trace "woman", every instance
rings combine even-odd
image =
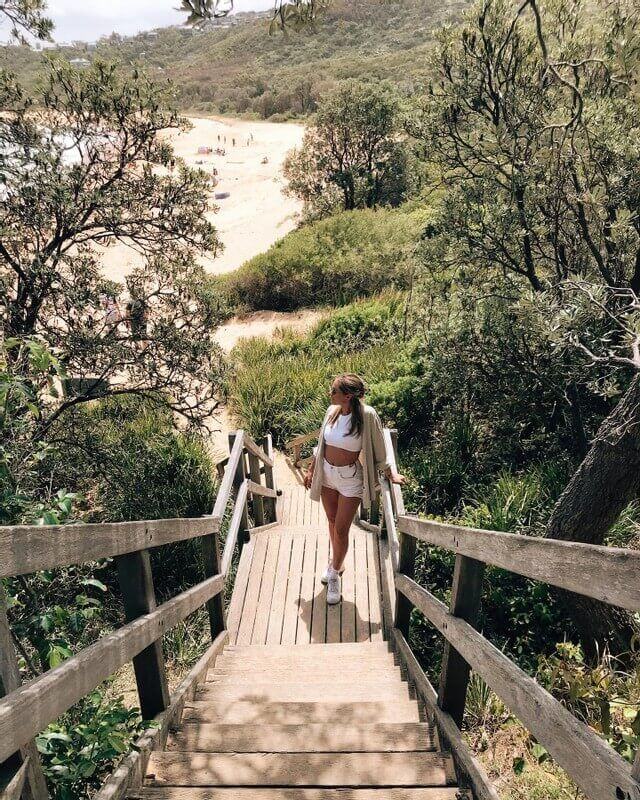
[[[341,574],[348,547],[349,531],[359,504],[369,509],[378,491],[378,471],[383,471],[393,483],[404,484],[405,478],[393,470],[387,459],[381,421],[375,409],[361,402],[365,392],[364,383],[358,375],[343,374],[335,377],[330,390],[331,404],[328,408],[310,466],[304,477],[305,488],[310,489],[311,500],[322,501],[328,519],[331,548],[331,557],[321,581],[327,585],[327,603],[335,604],[341,601]]]

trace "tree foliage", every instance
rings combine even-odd
[[[219,356],[212,339],[214,318],[200,284],[204,274],[194,258],[198,253],[215,252],[220,245],[214,228],[204,217],[210,206],[205,178],[178,161],[175,171],[167,168],[174,154],[159,132],[168,129],[182,129],[188,124],[166,108],[167,94],[139,72],[130,77],[114,66],[98,62],[85,72],[74,71],[68,64],[52,61],[46,81],[34,99],[25,95],[18,84],[5,76],[0,100],[5,111],[0,127],[0,167],[3,177],[0,217],[0,308],[4,336],[21,339],[37,337],[51,349],[79,388],[69,396],[48,399],[42,407],[38,434],[40,438],[67,408],[98,395],[131,392],[170,395],[174,409],[195,423],[201,422],[214,402]],[[126,309],[122,287],[104,279],[100,265],[102,249],[119,240],[127,243],[144,256],[144,263],[128,277],[128,298],[138,303],[138,314]],[[121,313],[110,313],[105,305],[109,297],[122,299]]]
[[[351,210],[358,208],[371,208],[381,205],[399,205],[409,192],[408,151],[400,136],[400,109],[398,101],[387,86],[360,85],[355,82],[346,82],[324,99],[311,126],[306,130],[302,145],[287,158],[283,172],[288,181],[288,191],[304,200],[309,216],[322,216],[336,209]]]

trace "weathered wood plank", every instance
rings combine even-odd
[[[107,779],[98,792],[93,796],[93,800],[124,800],[133,788],[139,789],[146,771],[151,750],[162,749],[165,745],[170,729],[179,722],[185,702],[194,696],[196,687],[226,643],[228,636],[227,632],[223,631],[183,679],[171,697],[171,703],[167,710],[156,717],[157,726],[146,731],[136,742],[136,749],[126,756]]]
[[[30,741],[7,759],[0,759],[0,773],[4,780],[5,774],[12,776],[8,786],[22,784],[19,794],[26,800],[48,800],[49,796],[38,750],[34,741]],[[0,697],[4,697],[20,687],[21,681],[18,664],[7,615],[7,603],[5,591],[0,582]],[[25,778],[18,778],[19,774]]]
[[[341,581],[342,587],[341,622],[341,641],[345,643],[348,642],[356,642],[356,617],[357,613],[356,598],[356,571],[358,567],[356,560],[356,554],[354,538],[354,534],[350,531],[349,536],[349,546],[344,563],[344,570]]]
[[[636,579],[640,571],[640,551],[552,540],[543,538],[454,526],[427,520],[404,516],[397,521],[399,529],[422,541],[558,587],[632,610],[640,610],[640,582]]]
[[[150,558],[148,550],[119,556],[117,562],[119,582],[124,604],[125,618],[129,622],[153,612],[156,608],[156,603]],[[149,720],[169,707],[170,699],[161,638],[158,638],[133,658],[134,669],[142,718]]]
[[[236,641],[238,628],[246,596],[247,586],[253,558],[253,553],[256,539],[251,538],[249,542],[243,547],[240,557],[227,617],[227,628],[229,632],[229,642],[233,645]]]
[[[396,608],[394,626],[400,630],[405,638],[409,637],[410,616],[412,608],[408,598],[397,589],[397,581],[399,573],[413,579],[415,572],[416,538],[405,533],[402,533],[399,542],[399,555],[396,579]]]
[[[106,636],[57,667],[15,690],[0,701],[0,761],[4,761],[81,698],[175,625],[204,604],[209,599],[222,590],[223,576],[215,576],[186,591],[160,606],[154,611],[129,623],[113,633]]]
[[[280,546],[280,537],[272,535],[266,538],[267,550],[257,606],[254,626],[251,639],[252,644],[265,644],[266,640],[273,594],[275,586],[275,578]],[[246,685],[252,684],[250,679]]]
[[[288,725],[265,725],[249,729],[244,725],[196,724],[186,724],[170,738],[167,750],[218,752],[382,752],[405,751],[431,751],[436,748],[432,728],[426,723],[357,724],[333,726],[328,724]]]
[[[379,556],[377,546],[377,536],[367,532],[366,540],[368,572],[369,594],[369,616],[371,641],[382,641],[383,639],[381,604],[380,571]]]
[[[265,463],[264,469],[265,479],[265,485],[269,488],[276,490],[273,465],[274,463],[274,455],[273,444],[271,434],[267,434],[263,439],[262,444],[263,449],[272,463],[271,465]],[[277,520],[277,504],[282,501],[276,495],[276,498],[268,498],[264,501],[268,514],[269,521],[274,522]]]
[[[409,700],[408,684],[394,679],[390,681],[376,680],[366,681],[354,674],[353,680],[342,681],[338,675],[328,673],[324,682],[251,683],[247,686],[206,682],[201,687],[196,699],[201,702],[293,702],[319,702],[324,700],[328,702],[387,701],[391,702]]]
[[[207,786],[229,785],[234,786],[328,786],[345,787],[424,786],[445,785],[449,784],[447,764],[451,757],[439,753],[429,752],[410,753],[406,752],[387,752],[382,759],[379,753],[234,753],[197,753],[165,752],[152,754],[148,767],[149,781],[158,785]]]
[[[248,580],[244,604],[239,621],[236,642],[240,644],[250,644],[255,620],[266,555],[269,538],[260,536],[255,539],[250,573]]]
[[[283,612],[283,621],[281,642],[285,645],[290,644],[295,644],[298,620],[302,566],[306,537],[294,537],[290,562],[286,596]]]
[[[370,632],[369,615],[370,617],[368,590],[367,559],[365,537],[367,533],[360,531],[353,533],[352,538],[356,564],[355,579],[356,633],[355,642],[366,642],[370,640]]]
[[[610,797],[624,797],[630,800],[640,800],[640,785],[631,777],[631,766],[592,730],[573,716],[567,709],[466,622],[451,615],[444,604],[405,575],[397,575],[396,585],[446,638],[514,713],[583,791],[586,795],[594,800]]]
[[[260,469],[260,462],[257,456],[250,451],[248,455],[250,483],[249,488],[252,494],[253,514],[254,527],[258,527],[264,524],[265,517],[264,513],[263,496],[257,491],[252,491],[252,487],[256,487],[261,486],[260,481],[261,474]]]
[[[257,684],[269,682],[275,683],[290,682],[289,673],[295,671],[296,683],[313,683],[326,682],[329,666],[327,662],[319,664],[300,664],[295,659],[291,659],[287,666],[282,666],[280,671],[274,669],[273,665],[257,665],[252,668],[230,670],[225,667],[221,669],[217,668],[209,673],[206,682],[216,684],[240,684],[249,685],[252,680]],[[375,661],[373,664],[368,661],[361,660],[357,663],[347,665],[343,662],[338,663],[342,680],[362,679],[366,681],[376,680],[385,681],[393,679],[398,682],[403,680],[399,669],[392,661],[388,662]]]
[[[29,756],[27,756],[12,779],[4,787],[0,783],[0,800],[20,800],[25,790],[28,770],[30,762]]]
[[[434,718],[444,744],[451,749],[458,774],[462,773],[473,790],[476,800],[500,800],[498,793],[492,785],[486,772],[465,741],[458,727],[451,716],[438,707],[436,692],[417,660],[399,629],[393,629],[392,634],[395,645],[419,694]]]
[[[234,485],[238,491],[240,484],[244,478],[244,473],[239,477],[239,472],[243,465],[243,442],[244,434],[242,430],[238,430],[233,434],[229,434],[230,452],[229,459],[225,468],[224,474],[216,498],[212,515],[214,519],[221,520],[224,516]]]
[[[116,523],[99,523],[49,526],[0,526],[0,578],[20,575],[53,568],[111,557],[210,534],[219,530],[219,521],[209,517],[198,518],[153,520]]]
[[[220,572],[226,579],[233,560],[235,549],[239,539],[244,539],[245,531],[241,528],[246,509],[247,494],[248,490],[246,481],[243,481],[239,489],[232,516],[230,521],[221,561]]]
[[[194,702],[184,708],[184,721],[236,724],[283,724],[330,723],[339,717],[341,726],[353,723],[420,722],[419,710],[414,700],[391,703],[380,701],[346,702],[337,703],[321,702],[229,702]]]
[[[270,467],[274,467],[274,460],[245,432],[243,432],[243,440],[244,446],[250,454],[255,456],[266,465]]]
[[[211,788],[193,788],[171,787],[154,788],[149,787],[129,795],[132,800],[472,800],[467,794],[455,788],[438,787],[426,788],[408,788],[388,787],[381,789],[358,789],[344,788],[318,789],[296,788],[237,788],[233,787]]]
[[[327,532],[318,533],[317,547],[316,572],[314,582],[314,594],[310,641],[313,643],[324,643],[326,638],[326,620],[327,616],[326,593],[321,582],[321,576],[328,562],[329,554],[329,537]]]
[[[485,564],[458,554],[455,562],[451,593],[450,612],[453,616],[463,619],[475,628],[479,615],[482,592],[482,586]],[[438,704],[444,711],[450,714],[456,724],[461,728],[464,715],[470,668],[465,660],[449,642],[445,641],[441,668]]]
[[[251,480],[248,480],[247,482],[249,493],[261,497],[265,497],[274,499],[277,498],[277,494],[276,490],[269,488]]]
[[[298,620],[296,634],[296,644],[309,644],[311,635],[313,602],[314,598],[313,592],[316,573],[318,569],[317,560],[317,534],[312,530],[305,537],[305,548],[298,612]]]
[[[281,640],[284,611],[287,588],[292,545],[292,536],[286,532],[279,532],[280,543],[278,559],[275,573],[274,586],[266,637],[266,643],[270,645],[279,645]],[[234,660],[229,656],[229,662]]]
[[[297,446],[317,439],[320,433],[320,429],[316,430],[316,431],[306,434],[299,435],[291,439],[285,443],[285,449],[289,450]]]

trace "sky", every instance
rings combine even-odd
[[[75,40],[94,41],[101,36],[115,32],[125,35],[132,35],[140,31],[176,24],[182,24],[185,19],[185,14],[174,9],[180,4],[179,0],[108,0],[104,2],[88,2],[84,0],[48,0],[48,16],[53,19],[55,26],[53,36],[56,41],[66,41]],[[272,7],[273,0],[234,0],[234,10],[239,11],[262,10]]]

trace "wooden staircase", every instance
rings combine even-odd
[[[180,728],[168,739],[166,751],[151,754],[144,788],[128,796],[148,800],[331,800],[335,798],[370,800],[452,800],[460,796],[450,755],[439,752],[433,727],[424,718],[385,641],[356,643],[289,645],[227,645],[192,702],[185,707]]]

